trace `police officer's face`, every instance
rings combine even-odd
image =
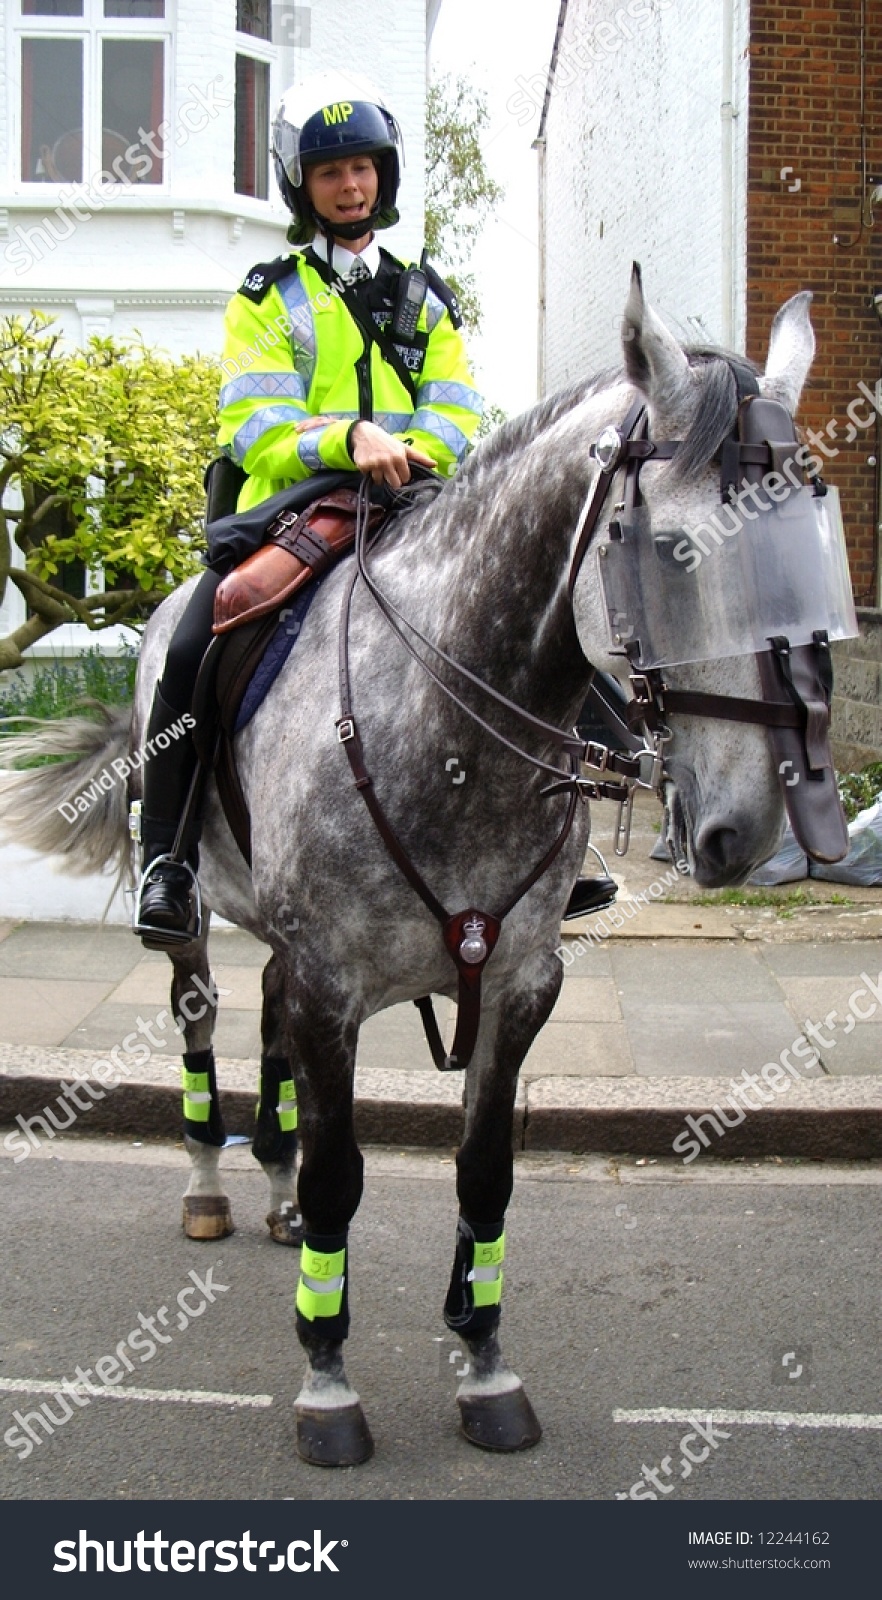
[[[304,169],[304,180],[308,195],[319,215],[331,222],[350,223],[369,216],[377,201],[379,182],[377,170],[370,156],[362,155],[348,158],[318,163]]]

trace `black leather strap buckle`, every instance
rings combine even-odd
[[[356,730],[354,719],[350,717],[345,717],[337,720],[336,725],[338,742],[345,743],[355,738]]]
[[[629,676],[633,699],[636,704],[641,707],[652,707],[658,699],[659,709],[661,709],[661,695],[663,691],[663,685],[659,685],[658,689],[654,689],[648,674],[642,673],[634,673]]]

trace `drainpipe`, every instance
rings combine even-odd
[[[543,136],[534,143],[538,158],[538,224],[539,236],[538,303],[537,397],[545,398],[546,389],[547,284],[546,197],[547,153],[546,140]]]
[[[560,0],[560,4],[539,129],[532,146],[538,153],[538,215],[539,237],[537,395],[542,398],[546,395],[547,269],[546,219],[547,215],[547,148],[546,131],[550,102],[567,15],[569,0]]]
[[[721,134],[721,287],[722,343],[728,348],[733,348],[735,343],[736,313],[735,298],[736,290],[734,208],[734,121],[737,114],[733,101],[734,87],[735,0],[723,0],[722,13]]]

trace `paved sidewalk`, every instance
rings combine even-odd
[[[872,904],[855,911],[826,906],[787,920],[758,921],[758,911],[637,903],[629,917],[627,894],[621,908],[624,928],[596,947],[571,923],[559,949],[567,970],[557,1007],[524,1064],[515,1138],[526,1148],[641,1150],[667,1154],[686,1114],[699,1115],[720,1101],[733,1078],[780,1062],[809,1024],[819,1061],[789,1077],[779,1064],[766,1103],[725,1135],[720,1152],[882,1156],[882,918]],[[167,1011],[170,967],[164,955],[146,952],[126,929],[83,924],[0,924],[0,1119],[39,1112],[63,1084],[149,1027],[150,1061],[133,1068],[124,1092],[111,1092],[87,1111],[90,1130],[169,1133],[178,1130],[179,1040]],[[455,1143],[461,1120],[461,1078],[436,1073],[415,1009],[405,1004],[371,1019],[362,1031],[358,1061],[359,1132],[363,1138],[418,1144]],[[266,948],[241,931],[212,934],[212,959],[221,997],[216,1045],[231,1127],[250,1127],[259,1052],[260,976]]]
[[[644,909],[645,936],[611,936],[600,948],[573,934],[563,935],[559,955],[567,970],[555,1010],[524,1063],[521,1076],[528,1082],[553,1076],[583,1078],[728,1077],[775,1059],[811,1023],[819,1059],[808,1078],[882,1076],[882,939],[803,939],[785,943],[747,939],[730,918],[715,937],[682,938],[678,925],[680,907]],[[164,954],[147,952],[127,930],[84,924],[0,924],[0,1044],[81,1050],[100,1057],[152,1018],[155,1053],[176,1059],[180,1040],[168,1013],[171,968]],[[221,996],[215,1042],[218,1055],[248,1061],[260,1056],[261,973],[269,952],[243,931],[217,930],[211,940],[213,968]],[[404,1003],[369,1020],[361,1032],[358,1067],[414,1072],[437,1078],[414,1006]],[[441,1000],[439,1011],[452,1017],[452,1004]],[[864,992],[853,1011],[849,999],[860,989]]]

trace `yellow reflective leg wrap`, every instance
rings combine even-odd
[[[505,1232],[492,1242],[474,1242],[473,1268],[468,1272],[468,1279],[472,1289],[474,1307],[498,1306],[501,1302],[504,1278],[503,1265],[505,1250]]]
[[[277,1111],[280,1130],[284,1132],[291,1132],[296,1131],[298,1124],[298,1114],[296,1088],[292,1079],[280,1081]]]
[[[183,1090],[183,1114],[188,1121],[199,1122],[209,1122],[211,1110],[211,1093],[209,1073],[191,1071],[184,1067],[182,1072]]]
[[[330,1254],[321,1254],[304,1243],[301,1253],[300,1277],[296,1294],[296,1306],[301,1315],[309,1321],[339,1316],[342,1311],[346,1268],[346,1248],[341,1249]]]

